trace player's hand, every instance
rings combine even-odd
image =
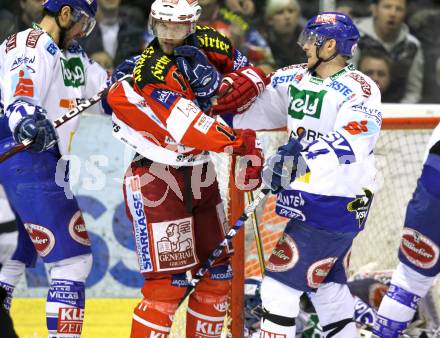
[[[199,49],[193,46],[185,45],[184,46],[180,46],[174,49],[174,53],[177,57],[176,62],[178,68],[186,78],[190,84],[191,87],[197,97],[206,98],[212,97],[215,93],[220,83],[220,75],[213,65],[211,65],[205,54]]]
[[[41,152],[49,149],[55,145],[58,139],[58,136],[52,123],[47,117],[44,109],[40,107],[36,107],[35,113],[30,116],[26,116],[19,121],[14,130],[13,133],[14,140],[18,143],[22,143],[26,139],[30,139],[34,142],[27,148],[30,150],[36,152]]]
[[[126,59],[122,62],[115,68],[114,69],[111,76],[111,81],[110,85],[114,83],[124,77],[124,76],[132,74],[134,70],[136,64],[139,59],[140,59],[141,55],[136,55],[138,56],[131,57]]]
[[[234,153],[244,156],[239,160],[242,165],[239,171],[237,179],[237,187],[243,191],[251,191],[257,189],[261,184],[261,172],[263,168],[264,160],[264,156],[260,142],[258,139],[254,130],[247,129],[243,130],[236,130],[237,136],[243,140],[241,147],[234,149]]]
[[[272,193],[277,194],[282,190],[287,188],[291,182],[295,180],[299,167],[300,154],[303,148],[301,141],[305,134],[304,132],[297,138],[291,137],[288,143],[280,147],[275,155],[270,156],[264,166],[262,174],[262,182],[271,189]],[[306,168],[301,168],[301,172],[305,171]],[[301,161],[302,167],[306,165]]]
[[[226,75],[223,79],[217,92],[218,97],[217,104],[212,107],[212,114],[216,115],[228,113],[236,113],[240,114],[246,111],[256,99],[264,90],[266,86],[270,83],[270,78],[265,75],[258,67],[248,66]]]

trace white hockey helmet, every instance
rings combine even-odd
[[[196,26],[201,13],[201,8],[197,0],[155,0],[152,5],[149,20],[149,28],[155,36],[159,38],[176,39],[184,39],[191,34],[195,32]]]

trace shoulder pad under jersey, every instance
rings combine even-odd
[[[134,69],[134,79],[136,84],[141,88],[148,84],[157,83],[166,83],[166,77],[170,69],[174,64],[174,58],[165,54],[160,48],[156,40],[153,40],[147,47],[141,55],[140,59],[138,60]]]
[[[208,26],[197,26],[196,31],[197,38],[200,46],[202,50],[210,51],[228,56],[230,58],[232,58],[232,45],[229,39],[223,34],[212,28]]]

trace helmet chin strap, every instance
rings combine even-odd
[[[319,45],[317,45],[316,52],[316,56],[318,60],[314,65],[309,68],[310,73],[312,73],[313,74],[320,65],[324,62],[328,62],[332,60],[338,55],[337,51],[335,51],[335,53],[326,59],[324,59],[319,56],[320,48],[321,48],[323,44]]]

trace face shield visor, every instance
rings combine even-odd
[[[323,45],[323,44],[327,39],[327,38],[313,31],[308,29],[304,29],[301,33],[299,37],[297,42],[300,47],[302,48],[307,44],[309,44],[314,45],[318,47]]]
[[[151,33],[156,37],[160,39],[164,39],[183,40],[191,34],[195,32],[196,24],[195,22],[171,22],[158,20],[150,15],[149,20],[149,28]]]
[[[94,28],[96,24],[96,21],[94,17],[90,17],[85,11],[78,9],[74,9],[72,14],[73,20],[75,24],[79,23],[82,27],[81,31],[83,36],[85,37],[89,35]]]

